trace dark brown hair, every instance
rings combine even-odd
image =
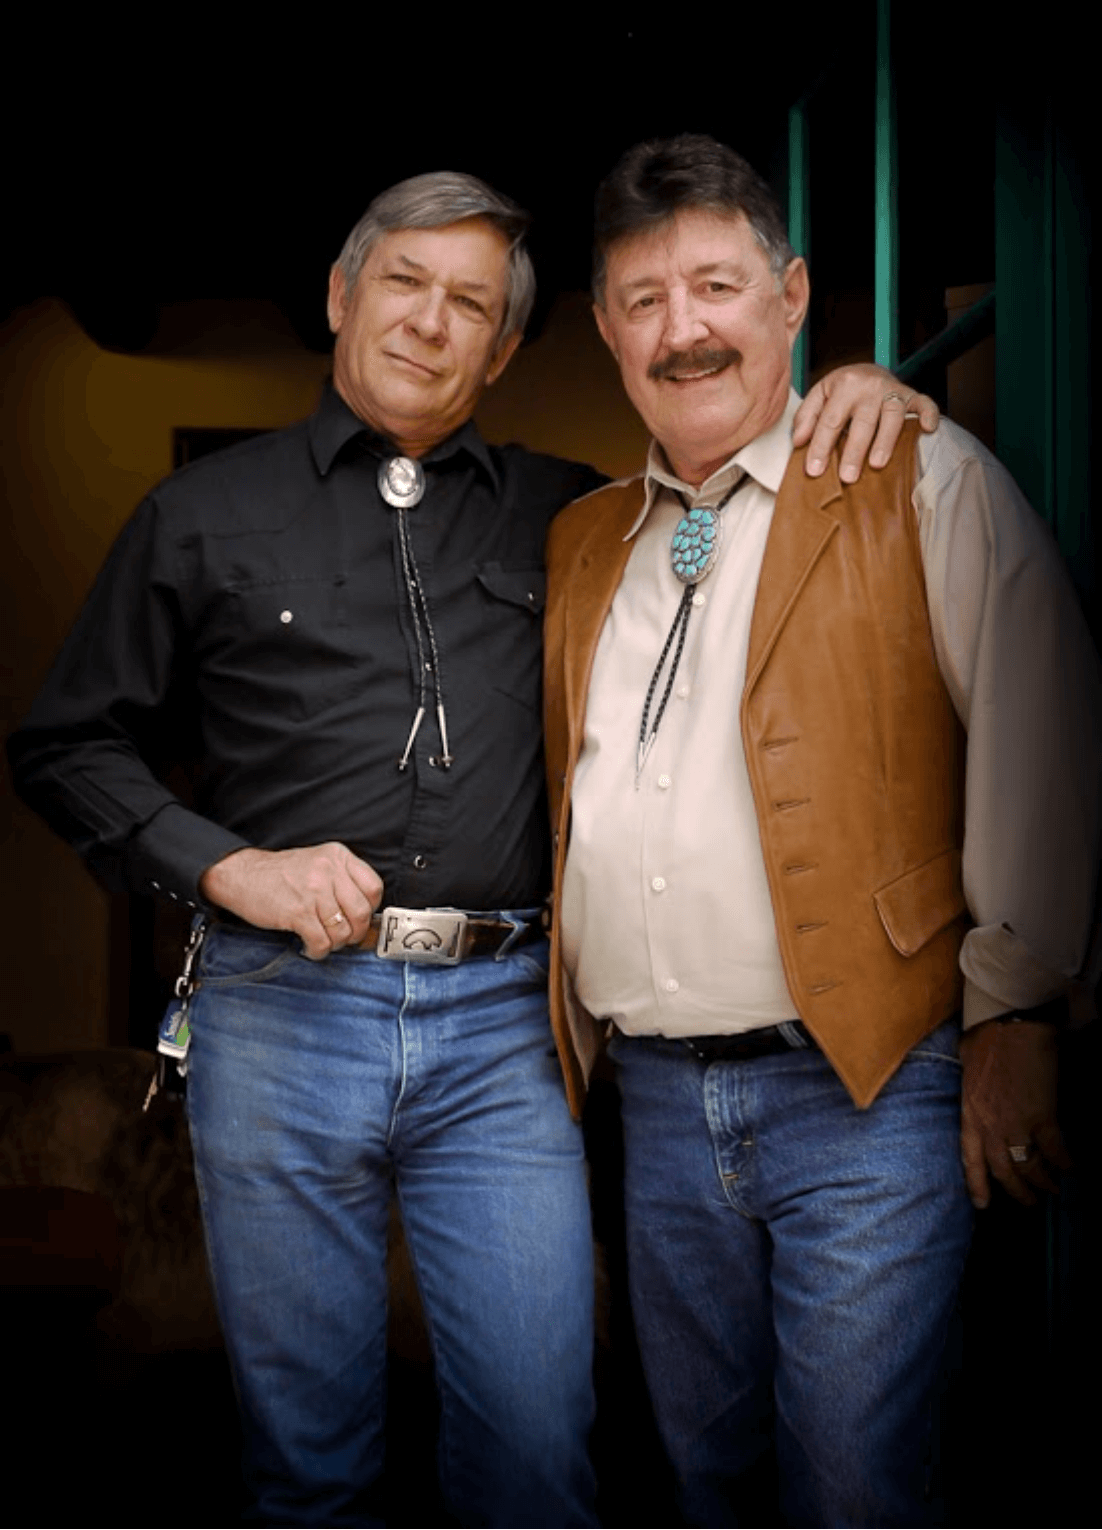
[[[593,291],[596,302],[603,307],[608,252],[617,242],[660,227],[684,209],[703,209],[730,216],[745,215],[778,280],[794,257],[780,208],[768,185],[747,162],[731,148],[706,135],[685,134],[670,139],[646,141],[629,149],[597,189],[595,204]]]

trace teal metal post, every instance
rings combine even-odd
[[[1053,451],[1055,523],[1059,544],[1081,593],[1091,603],[1097,623],[1099,594],[1096,536],[1092,520],[1091,450],[1092,442],[1091,275],[1091,202],[1066,131],[1053,124],[1050,129],[1053,236],[1052,366],[1053,370]]]
[[[1052,525],[1055,521],[1053,441],[1053,246],[1051,136],[1047,130],[1045,102],[1035,96],[1005,102],[997,117],[995,175],[996,360],[996,453],[1012,474],[1032,505]]]
[[[789,241],[795,253],[809,260],[810,224],[809,137],[806,97],[790,107],[788,118],[788,223]],[[792,355],[792,385],[802,395],[806,394],[808,378],[808,337],[806,321],[796,340]]]
[[[891,0],[877,0],[877,43],[875,141],[875,278],[874,355],[880,365],[895,370],[899,359],[898,330],[898,271],[897,154],[894,87],[891,54]]]

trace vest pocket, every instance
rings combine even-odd
[[[879,916],[893,948],[905,957],[913,956],[938,933],[967,911],[960,878],[960,853],[952,848],[894,879],[872,894]]]

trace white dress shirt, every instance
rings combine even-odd
[[[744,1031],[797,1016],[785,981],[739,725],[752,611],[775,500],[791,454],[791,425],[799,400],[792,392],[782,419],[731,458],[697,490],[675,478],[655,442],[647,458],[645,506],[627,536],[635,543],[594,656],[583,746],[575,772],[562,912],[564,962],[577,997],[589,1012],[631,1033],[676,1036]],[[968,737],[962,884],[974,924],[962,947],[965,1025],[1072,992],[1083,974],[1091,934],[1100,830],[1099,787],[1102,776],[1102,697],[1097,662],[1055,543],[1002,466],[970,434],[944,420],[935,434],[920,437],[914,495],[935,649],[943,678]],[[744,472],[750,475],[723,512],[719,562],[699,585],[676,678],[652,748],[637,779],[637,751],[644,698],[684,588],[670,567],[670,541],[684,505],[716,505]],[[651,719],[665,689],[667,669],[655,689]]]

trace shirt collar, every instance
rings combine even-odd
[[[773,495],[778,494],[792,451],[792,424],[801,399],[791,387],[785,409],[773,426],[742,447],[697,489],[679,479],[669,468],[664,451],[656,440],[651,440],[645,472],[645,495],[642,509],[623,539],[627,541],[635,536],[645,522],[662,490],[667,488],[684,495],[690,503],[716,504],[744,472]]]
[[[331,384],[326,384],[320,403],[308,424],[310,444],[316,467],[323,476],[327,476],[338,456],[348,443],[359,436],[368,451],[381,459],[395,454],[396,448],[387,438],[369,428],[352,411]],[[490,450],[472,421],[468,420],[449,437],[432,448],[421,460],[425,464],[441,462],[465,450],[488,477],[496,493],[501,490],[499,473]]]

